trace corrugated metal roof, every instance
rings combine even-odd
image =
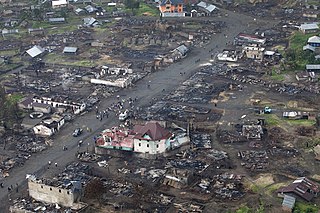
[[[65,22],[65,18],[61,17],[59,18],[49,18],[48,21],[51,22]]]
[[[207,7],[207,3],[206,3],[202,1],[198,3],[197,6],[204,8]]]
[[[187,53],[188,49],[185,45],[181,45],[175,49],[178,51],[183,55],[185,55]]]
[[[306,69],[309,70],[314,70],[315,69],[316,70],[320,70],[320,64],[308,64],[307,66],[306,64]]]
[[[291,209],[293,208],[295,204],[295,199],[296,201],[295,197],[290,196],[288,195],[284,195],[284,200],[283,198],[282,206],[283,206],[287,207]]]
[[[302,30],[310,30],[319,29],[319,27],[317,23],[310,23],[306,24],[301,24],[299,28]]]
[[[28,50],[26,52],[33,58],[41,54],[45,51],[42,47],[36,45],[34,46]]]
[[[63,49],[63,53],[76,53],[76,52],[78,48],[76,47],[66,47]]]
[[[213,12],[216,8],[216,6],[214,5],[210,5],[204,9],[208,10],[209,12]]]
[[[308,39],[308,43],[320,43],[320,37],[318,36],[313,36]]]
[[[303,45],[303,50],[309,50],[313,52],[315,51],[315,47],[312,46],[308,44],[304,46]]]

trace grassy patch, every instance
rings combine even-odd
[[[266,124],[269,126],[279,126],[283,127],[288,126],[312,126],[316,123],[315,122],[314,120],[301,119],[293,120],[284,118],[280,118],[275,114],[265,114],[261,115],[266,119]]]
[[[50,29],[48,29],[48,34],[62,34],[62,33],[74,31],[78,29],[77,25],[75,25],[69,24],[71,25],[56,26],[52,26],[52,24]]]
[[[11,56],[15,55],[19,53],[19,50],[17,49],[13,49],[11,50],[6,50],[0,51],[0,56]]]
[[[46,55],[45,60],[48,63],[58,64],[67,65],[76,66],[91,67],[96,65],[93,61],[85,59],[83,60],[66,60],[66,57],[64,55],[60,55],[53,53],[51,53]]]
[[[9,94],[7,97],[7,101],[11,104],[15,104],[21,100],[24,96],[21,94],[15,93],[17,94]]]
[[[140,5],[139,9],[136,11],[136,15],[139,16],[155,16],[153,17],[159,16],[159,10],[155,7],[151,7],[151,6],[141,2]]]
[[[300,120],[292,120],[288,119],[287,121],[286,119],[286,122],[293,126],[311,126],[315,125],[316,121],[314,120],[298,119]]]
[[[320,207],[318,206],[312,205],[314,204],[299,201],[297,202],[296,202],[293,212],[296,213],[317,213],[320,209]]]
[[[286,60],[286,64],[289,68],[290,70],[293,69],[305,69],[305,65],[307,64],[311,64],[316,63],[316,61],[314,57],[315,53],[308,51],[303,51],[303,46],[306,45],[308,38],[317,34],[302,34],[304,33],[298,31],[289,37],[289,48],[286,52],[285,56]]]
[[[282,73],[277,73],[274,69],[272,72],[271,79],[277,81],[284,81],[285,79],[285,73],[281,72]]]
[[[299,50],[303,48],[303,46],[305,46],[309,37],[314,36],[311,34],[304,34],[301,32],[295,32],[291,37],[290,35],[289,42],[289,47],[294,50]]]
[[[11,64],[0,63],[0,70],[3,71],[8,71],[16,68],[20,66],[19,64],[15,64],[11,63]]]
[[[183,26],[183,28],[188,29],[194,29],[192,30],[200,29],[202,26],[200,24],[193,22],[186,24]]]
[[[44,29],[52,27],[52,24],[51,24],[46,21],[40,21],[42,22],[38,21],[34,21],[32,24],[32,28],[44,28]]]
[[[264,116],[266,120],[265,120],[267,125],[270,126],[279,126],[281,122],[280,118],[277,115],[273,114],[265,114],[262,116]]]
[[[237,211],[236,209],[236,213],[251,213],[252,212],[250,208],[246,206],[241,206]]]
[[[287,186],[287,183],[277,183],[273,184],[267,187],[266,189],[266,193],[270,195],[272,195],[275,191],[281,187],[286,186]]]

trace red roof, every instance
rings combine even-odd
[[[308,178],[302,177],[303,178],[299,178],[296,180],[291,184],[286,187],[283,187],[277,190],[277,192],[282,193],[293,193],[299,196],[308,201],[311,201],[315,195],[315,194],[319,193],[319,185],[309,180]]]
[[[160,125],[159,123],[155,122],[148,122],[147,124],[143,125],[135,125],[133,131],[136,133],[135,138],[142,139],[147,139],[143,136],[149,136],[151,140],[155,141],[158,140],[167,139],[171,137],[171,133]]]

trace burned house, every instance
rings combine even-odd
[[[261,140],[263,134],[263,130],[261,126],[262,125],[243,125],[242,128],[242,132],[243,136],[247,138],[248,139],[252,139]]]
[[[194,174],[192,171],[184,169],[170,168],[166,173],[164,177],[163,184],[169,186],[180,189],[184,188],[191,184],[194,180]]]
[[[266,38],[260,37],[262,36],[246,34],[242,33],[239,33],[234,39],[234,45],[240,46],[244,45],[248,45],[250,46],[254,45],[261,46],[266,44]]]
[[[285,187],[283,187],[277,190],[278,196],[282,197],[285,195],[289,195],[297,198],[301,198],[305,200],[310,202],[313,198],[317,197],[320,191],[320,186],[316,183],[312,181],[305,177],[301,177],[299,178],[298,178],[289,185]]]
[[[59,98],[55,98],[41,97],[34,96],[32,99],[34,103],[39,103],[51,105],[56,111],[60,111],[62,112],[69,109],[75,114],[78,114],[82,112],[86,109],[86,104],[84,103],[80,103],[74,102],[70,100],[60,100]]]
[[[89,79],[92,84],[98,84],[115,87],[125,88],[131,85],[142,76],[138,75],[140,74],[135,74],[132,69],[125,67],[113,67],[105,66],[105,65],[101,67],[101,71],[97,72],[94,77],[94,78]]]
[[[72,207],[75,203],[79,201],[82,196],[82,186],[80,182],[76,181],[71,181],[68,183],[60,184],[62,183],[56,183],[49,181],[38,179],[33,176],[28,176],[28,187],[29,195],[35,200],[44,202],[49,203],[57,204],[61,205],[65,207]]]
[[[264,54],[264,52],[265,48],[256,46],[244,46],[243,49],[243,54],[246,58],[256,60],[263,60]]]
[[[295,78],[296,76],[296,80],[299,81],[305,81],[309,79],[309,73],[306,71],[299,71],[301,72],[297,72]]]
[[[130,133],[131,131],[128,129],[113,127],[113,128],[102,131],[101,136],[96,141],[96,146],[99,147],[109,149],[114,149],[128,151],[133,151],[134,139],[134,134]]]
[[[42,136],[51,136],[60,130],[60,128],[64,125],[65,121],[63,117],[56,114],[55,114],[50,117],[44,119],[38,124],[33,127],[34,134]]]
[[[217,59],[220,61],[235,62],[238,60],[238,55],[236,51],[237,50],[223,50],[223,52],[217,54]]]

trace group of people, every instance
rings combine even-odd
[[[8,192],[12,192],[14,190],[14,186],[13,185],[9,185],[11,186],[8,186],[7,190],[8,188]],[[16,189],[15,187],[17,194],[19,190],[18,186],[19,186],[17,182],[16,185]],[[2,181],[0,184],[1,189],[2,188],[4,188],[4,184]]]
[[[51,161],[48,161],[48,169],[49,169],[51,165]],[[57,161],[54,165],[55,165],[56,168],[58,165]]]
[[[138,98],[133,98],[129,97],[128,99],[121,99],[119,95],[117,95],[117,99],[118,101],[111,104],[109,108],[108,106],[106,109],[100,111],[98,106],[96,106],[96,118],[101,121],[102,121],[103,118],[108,118],[110,112],[114,112],[118,116],[125,107],[126,103],[128,103],[129,107],[130,108],[134,108],[134,103],[137,99]]]

